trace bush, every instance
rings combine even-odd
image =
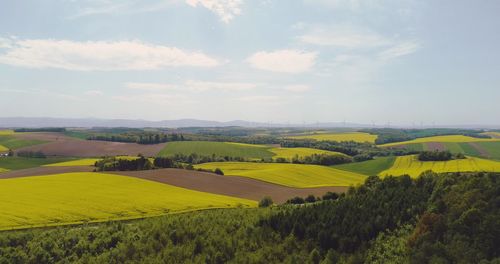
[[[220,175],[224,175],[223,171],[219,168],[216,168],[214,171],[214,173]]]
[[[263,197],[265,198],[262,198],[258,205],[260,207],[268,207],[272,205],[273,203],[273,201],[271,197],[267,196]]]
[[[314,195],[309,195],[305,198],[305,202],[310,203],[316,202],[316,199]]]
[[[436,150],[434,151],[423,151],[418,155],[418,159],[421,161],[446,161],[451,160],[453,156],[452,155],[449,151],[440,151]]]
[[[299,196],[295,197],[291,199],[287,200],[287,202],[285,203],[292,204],[304,204],[305,202],[303,198],[301,197],[297,197]]]
[[[323,195],[322,199],[325,200],[337,200],[339,197],[340,196],[336,193],[332,192],[328,192],[324,195]]]

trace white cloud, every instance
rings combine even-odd
[[[186,3],[194,7],[200,5],[208,9],[218,15],[223,22],[228,23],[236,16],[240,14],[241,10],[242,0],[186,0]]]
[[[141,94],[127,95],[123,95],[113,96],[112,99],[124,102],[133,102],[154,103],[178,103],[185,99],[186,99],[186,97],[182,95],[175,94],[157,93],[143,93]]]
[[[284,87],[284,90],[291,92],[301,93],[302,92],[306,92],[312,89],[311,88],[311,87],[307,85],[288,85]]]
[[[31,68],[56,68],[69,70],[86,71],[143,70],[151,70],[169,67],[187,66],[204,67],[213,67],[219,65],[219,61],[201,52],[193,51],[186,51],[175,47],[171,47],[149,44],[139,41],[94,41],[80,42],[65,40],[41,39],[33,39],[31,40],[13,40],[12,46],[4,53],[0,55],[0,63]]]
[[[86,95],[89,96],[99,96],[103,95],[103,92],[98,90],[89,90],[83,93]]]
[[[171,90],[186,91],[194,92],[217,91],[243,91],[250,90],[256,88],[259,84],[255,83],[233,82],[211,82],[207,81],[187,80],[182,84],[174,85],[176,84],[156,83],[142,83],[134,82],[126,83],[125,86],[130,89],[136,90],[153,91]]]
[[[228,91],[241,91],[254,89],[258,84],[251,83],[229,82],[211,82],[199,81],[189,80],[185,82],[185,86],[190,90],[195,91],[211,91],[215,90]]]
[[[258,95],[256,96],[248,96],[236,98],[236,100],[238,100],[244,102],[278,102],[281,100],[280,97],[276,96],[270,96]]]
[[[126,87],[130,89],[137,90],[150,91],[154,91],[169,90],[178,88],[176,86],[171,84],[155,83],[142,83],[134,82],[130,82],[125,84]]]
[[[307,71],[311,69],[315,63],[317,52],[309,52],[297,50],[283,49],[285,50],[270,51],[272,52],[262,51],[258,52],[250,56],[247,60],[253,67],[258,69],[277,72],[292,73],[299,73]]]
[[[169,7],[177,1],[173,0],[151,1],[126,0],[116,1],[101,1],[69,1],[79,5],[78,10],[76,13],[68,17],[68,19],[76,19],[82,17],[96,15],[102,15],[109,14],[113,15],[142,13],[159,11]]]
[[[383,51],[379,53],[380,58],[385,59],[391,59],[410,54],[416,52],[420,47],[420,46],[419,42],[415,41],[405,41],[395,45],[390,48]]]
[[[315,26],[306,34],[299,36],[299,38],[302,42],[315,45],[332,46],[344,48],[362,48],[377,47],[391,44],[391,40],[377,33],[367,29],[348,25],[341,26],[328,27],[320,26]]]

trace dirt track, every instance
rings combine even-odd
[[[19,149],[16,151],[41,151],[45,154],[51,156],[91,157],[123,155],[132,155],[134,156],[140,153],[146,156],[155,156],[158,152],[164,148],[165,144],[146,145],[133,143],[126,143],[102,141],[96,141],[84,140],[73,138],[57,133],[26,133],[18,135],[18,137],[26,139],[34,139],[50,141],[50,142],[38,145],[31,146]]]
[[[94,167],[88,166],[61,166],[55,167],[50,166],[48,167],[38,167],[26,169],[11,171],[0,173],[0,179],[14,178],[30,176],[35,176],[55,174],[73,172],[86,172],[93,171]]]
[[[161,169],[159,170],[140,171],[118,172],[112,172],[115,174],[130,176],[159,182],[189,189],[225,195],[255,200],[259,200],[266,196],[272,197],[273,201],[277,203],[283,203],[288,199],[297,196],[305,197],[310,194],[317,196],[321,196],[329,191],[336,192],[345,192],[348,187],[331,187],[309,188],[293,188],[274,184],[243,177],[231,176],[222,176],[210,173],[177,169]]]

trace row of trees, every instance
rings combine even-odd
[[[44,128],[19,128],[13,130],[16,132],[66,132],[66,130],[65,128],[57,127],[48,127]]]
[[[327,166],[349,163],[354,160],[350,156],[339,154],[313,154],[309,156],[300,157],[296,155],[291,159],[280,157],[274,160],[270,160],[279,163],[283,163],[306,164],[313,164]]]
[[[140,144],[155,144],[167,142],[172,141],[184,141],[185,139],[182,134],[175,134],[153,133],[149,133],[146,132],[142,133],[135,133],[113,134],[104,134],[88,135],[87,140],[111,141],[114,142],[137,143]]]
[[[454,159],[463,159],[466,157],[461,153],[453,154],[449,151],[442,151],[436,150],[434,151],[421,151],[418,155],[418,159],[421,161],[446,161]]]

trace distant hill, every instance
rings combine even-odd
[[[23,127],[27,128],[44,127],[128,127],[132,128],[155,127],[167,127],[171,128],[188,127],[229,127],[233,126],[242,127],[323,127],[356,127],[363,128],[370,127],[370,125],[349,123],[325,123],[303,124],[289,124],[271,123],[253,122],[241,120],[236,120],[224,122],[206,120],[190,119],[167,120],[157,121],[153,121],[138,119],[108,119],[86,118],[60,118],[38,117],[0,117],[0,127],[8,128]]]
[[[253,122],[242,120],[236,120],[223,122],[206,120],[192,119],[163,120],[159,121],[154,121],[139,119],[110,119],[88,118],[62,118],[40,117],[0,117],[0,128],[12,128],[21,127],[25,128],[48,127],[84,127],[88,128],[93,127],[128,127],[132,128],[155,127],[182,128],[180,127],[229,127],[233,126],[240,127],[293,127],[316,128],[378,128],[386,126],[373,125],[357,123],[340,122],[304,123],[300,124],[294,123],[275,123]],[[494,129],[500,128],[500,125],[440,125],[441,128],[471,128]],[[391,126],[395,128],[412,128],[408,126]]]

